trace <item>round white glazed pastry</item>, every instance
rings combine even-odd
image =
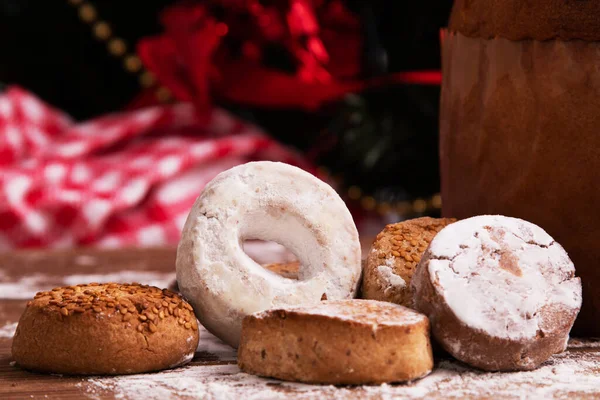
[[[252,162],[235,167],[220,174],[207,185],[194,204],[185,224],[178,248],[176,265],[179,288],[193,306],[199,320],[207,329],[230,345],[237,347],[239,342],[242,320],[246,315],[279,306],[316,303],[324,299],[347,299],[355,296],[361,272],[360,244],[355,224],[344,202],[330,186],[303,170],[286,164],[273,162]],[[280,243],[296,255],[301,265],[297,280],[286,279],[260,266],[244,253],[241,244],[245,239],[258,239]]]
[[[430,317],[433,336],[454,357],[473,366],[486,370],[529,370],[535,368],[554,354],[564,351],[570,330],[581,306],[581,281],[575,275],[574,266],[564,249],[540,227],[520,219],[501,216],[479,216],[456,222],[444,228],[434,238],[418,266],[412,280],[416,309]]]

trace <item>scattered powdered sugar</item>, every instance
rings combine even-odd
[[[580,352],[574,351],[554,356],[537,370],[507,373],[493,373],[477,371],[453,361],[441,361],[430,375],[420,380],[406,384],[387,384],[379,386],[338,387],[300,384],[262,378],[242,373],[236,365],[192,365],[178,369],[152,374],[86,379],[80,385],[90,397],[109,392],[119,399],[162,399],[166,398],[233,399],[301,399],[386,399],[403,398],[410,399],[484,397],[498,399],[552,398],[567,399],[584,395],[600,394],[600,352]]]
[[[215,361],[237,361],[237,350],[234,348],[228,345],[212,334],[199,324],[199,332],[200,340],[196,352],[204,358],[214,358]]]
[[[191,353],[183,355],[180,360],[169,366],[169,368],[173,368],[186,364],[192,360],[195,354],[196,353],[192,352]]]
[[[14,322],[15,323],[8,323],[1,327],[0,328],[0,338],[11,338],[13,337],[17,327],[18,323]]]
[[[53,287],[95,282],[103,283],[106,282],[117,282],[121,283],[130,282],[136,282],[156,286],[160,288],[167,288],[175,279],[175,273],[152,272],[146,271],[124,271],[116,273],[98,274],[81,274],[65,276],[60,276],[38,273],[20,277],[16,280],[12,280],[0,270],[0,298],[11,299],[31,299],[37,292],[51,289]]]
[[[568,348],[576,349],[579,348],[600,348],[600,338],[571,338],[568,344]]]
[[[0,298],[9,299],[31,299],[38,291],[47,290],[49,289],[48,282],[53,278],[45,274],[37,273],[21,277],[15,281],[10,281],[8,277],[6,277],[2,270],[0,273]]]
[[[384,292],[386,294],[391,290],[399,288],[405,288],[407,285],[405,280],[400,276],[394,273],[393,269],[395,265],[395,257],[390,257],[385,260],[385,264],[377,267],[377,272],[378,272],[383,284],[385,285]]]
[[[521,219],[497,215],[482,215],[458,221],[444,228],[438,233],[430,245],[430,247],[436,255],[447,258],[452,258],[462,249],[465,244],[465,238],[472,237],[475,231],[484,226],[502,226],[506,231],[515,233],[526,242],[530,242],[545,246],[549,246],[553,241],[552,237],[546,233],[543,229],[536,225]],[[435,238],[441,238],[436,241]],[[475,238],[479,237],[475,234]]]
[[[98,264],[98,260],[96,257],[89,255],[85,254],[81,254],[81,255],[76,256],[74,260],[75,264],[79,266],[95,266]]]
[[[275,309],[262,312],[256,314],[257,318],[262,318],[273,315],[273,311],[282,310],[292,313],[299,313],[312,316],[325,316],[360,323],[371,325],[375,328],[380,325],[388,325],[401,326],[418,323],[427,318],[424,315],[403,306],[387,302],[383,302],[372,300],[363,300],[355,299],[349,300],[323,301],[317,304],[302,306],[295,306]]]

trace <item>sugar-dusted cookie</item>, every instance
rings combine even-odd
[[[541,228],[529,222],[515,218],[485,215],[462,220],[446,227],[436,235],[418,266],[412,281],[416,309],[426,314],[430,320],[434,337],[448,352],[461,361],[485,370],[532,370],[554,354],[564,351],[571,328],[581,306],[581,281],[575,275],[575,269],[565,250]]]
[[[348,208],[333,188],[307,172],[288,164],[272,162],[252,162],[224,171],[208,183],[194,204],[186,222],[178,248],[176,265],[179,288],[193,306],[199,321],[213,334],[234,347],[238,345],[243,317],[252,313],[280,306],[317,303],[325,298],[334,300],[353,298],[357,292],[361,271],[360,245],[357,230]],[[251,259],[240,245],[249,238],[280,243],[296,255],[300,264],[296,280],[285,278],[269,271]]]

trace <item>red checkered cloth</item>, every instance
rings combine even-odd
[[[64,113],[49,106],[22,89],[11,87],[0,96],[0,250],[22,247],[68,247],[84,245],[107,247],[163,245],[177,243],[185,219],[194,201],[206,183],[221,171],[241,163],[261,159],[283,161],[311,170],[300,156],[277,143],[255,127],[241,122],[222,110],[214,110],[208,124],[200,122],[190,104],[152,107],[125,113],[107,115],[84,123],[77,123]]]

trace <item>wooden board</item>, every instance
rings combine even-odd
[[[205,331],[201,332],[200,345],[192,363],[185,367],[160,373],[115,377],[68,377],[31,373],[20,369],[12,362],[10,349],[12,333],[28,299],[38,291],[61,285],[101,281],[135,281],[166,287],[174,282],[174,249],[108,251],[88,250],[48,252],[42,251],[0,254],[0,399],[43,398],[69,399],[82,398],[110,399],[165,398],[240,399],[307,399],[333,398],[380,399],[400,397],[407,398],[569,398],[600,398],[600,340],[572,340],[568,351],[554,357],[536,371],[515,373],[481,373],[449,359],[437,360],[434,372],[425,379],[409,384],[357,387],[342,387],[303,385],[255,377],[240,372],[235,363],[235,351]]]

